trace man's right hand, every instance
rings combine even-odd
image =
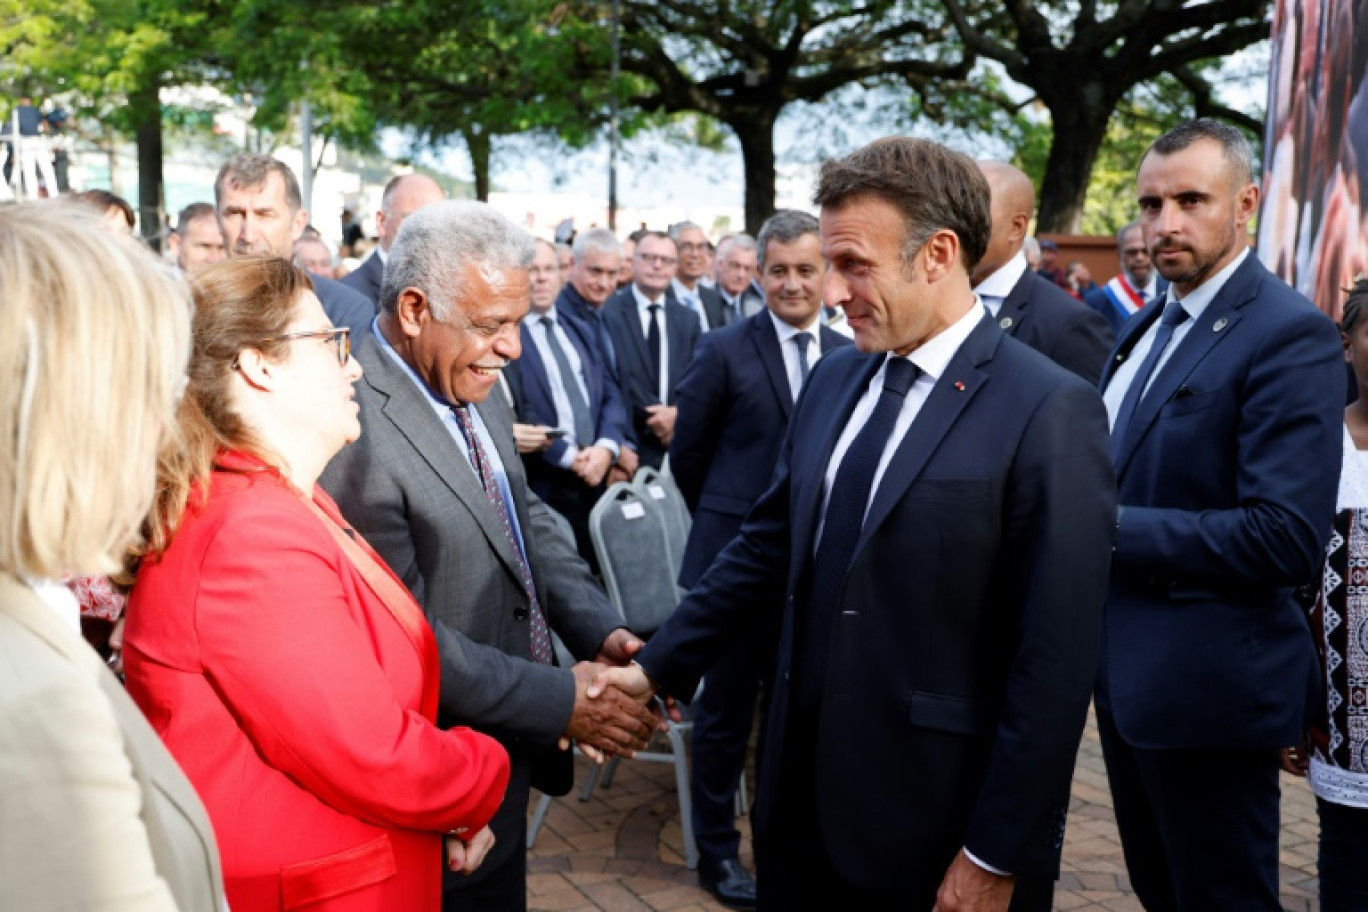
[[[629,757],[648,744],[659,721],[639,696],[628,695],[600,680],[607,667],[591,662],[581,662],[572,667],[576,683],[576,700],[563,736],[576,740],[581,745],[608,754],[617,754]],[[591,685],[594,689],[592,699],[590,693]]]

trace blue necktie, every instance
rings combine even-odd
[[[891,356],[886,361],[884,387],[872,413],[843,456],[831,489],[816,557],[807,583],[803,623],[793,681],[795,705],[801,709],[815,703],[820,693],[831,630],[865,518],[876,471],[906,397],[920,370],[907,358]]]
[[[792,338],[798,349],[800,377],[800,385],[806,381],[810,371],[810,364],[808,356],[808,349],[813,340],[812,334],[808,332],[799,332]]]
[[[1174,332],[1189,316],[1179,301],[1170,301],[1165,308],[1148,354],[1138,369],[1121,403],[1112,429],[1111,442],[1112,459],[1115,465],[1119,460],[1123,443],[1140,401],[1157,364],[1171,340]]]

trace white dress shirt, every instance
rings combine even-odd
[[[1173,285],[1169,286],[1167,299],[1177,301],[1188,314],[1188,319],[1176,327],[1165,350],[1156,363],[1142,394],[1142,398],[1183,340],[1198,322],[1207,307],[1249,253],[1245,248],[1230,264],[1180,300]],[[1148,354],[1158,331],[1161,319],[1154,319],[1141,337],[1136,342],[1127,358],[1116,370],[1109,381],[1103,396],[1109,420],[1109,427],[1113,426],[1127,391]],[[1156,302],[1156,306],[1168,306],[1166,302]]]
[[[45,579],[25,579],[25,583],[44,604],[50,609],[71,629],[79,636],[81,635],[80,606],[76,597],[63,582]]]
[[[800,332],[807,332],[813,340],[807,347],[809,370],[814,367],[821,355],[821,312],[819,308],[807,326],[799,328],[791,325],[778,318],[773,311],[768,311],[778,337],[780,349],[792,398],[796,400],[801,389],[803,380],[799,356],[798,344],[794,340]]]
[[[592,445],[603,447],[617,456],[618,447],[615,442],[606,438],[601,438],[589,444],[576,439],[572,406],[555,357],[546,335],[547,327],[541,322],[546,316],[555,321],[553,331],[568,362],[581,395],[592,415],[588,390],[583,374],[583,366],[577,350],[567,335],[558,318],[556,309],[553,304],[545,313],[530,311],[526,317],[531,335],[543,363],[551,390],[553,403],[556,410],[557,427],[565,431],[564,440],[567,444],[559,461],[560,467],[568,469],[572,466],[581,446]]]
[[[707,332],[711,328],[709,323],[708,316],[702,302],[701,294],[699,288],[703,287],[701,279],[696,288],[691,290],[677,278],[673,278],[671,282],[671,287],[675,294],[676,299],[683,305],[693,311],[699,318],[702,332]]]
[[[663,292],[656,301],[649,300],[634,282],[631,286],[633,297],[637,306],[644,340],[648,340],[652,314],[649,309],[652,304],[660,305],[658,315],[662,348],[660,355],[660,374],[657,395],[660,404],[667,404],[669,400],[669,343],[668,322],[665,311],[667,299]]]
[[[973,306],[953,324],[905,357],[920,369],[920,373],[907,394],[877,467],[866,506],[866,514],[895,452],[954,355],[984,316],[982,305],[976,298]],[[835,446],[826,471],[819,528],[813,543],[814,555],[819,544],[830,493],[842,460],[857,435],[870,418],[882,393],[887,363],[886,359],[870,381],[867,389],[854,408]],[[888,358],[903,357],[889,353]]]
[[[1029,267],[1024,252],[1020,251],[1001,267],[973,288],[993,317],[997,318],[1005,298],[1011,293]]]

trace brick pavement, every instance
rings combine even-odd
[[[598,789],[589,803],[578,802],[578,791],[555,801],[529,859],[529,907],[532,912],[543,910],[626,912],[694,912],[723,909],[698,887],[695,873],[685,868],[672,768],[666,763],[623,762],[610,789]],[[1142,909],[1128,887],[1096,730],[1090,719],[1079,753],[1055,909],[1071,912],[1127,912]],[[1304,781],[1283,776],[1282,897],[1285,909],[1301,912],[1317,911],[1315,867],[1317,828],[1314,801]],[[743,861],[751,867],[748,820],[740,819]],[[577,782],[582,782],[590,764],[579,756]]]

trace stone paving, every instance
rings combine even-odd
[[[622,762],[610,789],[597,789],[588,803],[578,801],[578,786],[589,772],[590,762],[578,756],[577,791],[554,802],[529,858],[529,909],[544,910],[626,912],[696,912],[723,909],[698,887],[695,873],[685,867],[672,767],[668,763]],[[1097,733],[1091,719],[1080,749],[1055,909],[1073,912],[1128,912],[1142,908],[1129,888],[1115,825]],[[1314,801],[1305,781],[1283,775],[1281,869],[1283,906],[1295,912],[1315,912],[1318,908],[1315,868],[1317,829]],[[743,836],[741,858],[753,870],[747,818],[737,820]]]

